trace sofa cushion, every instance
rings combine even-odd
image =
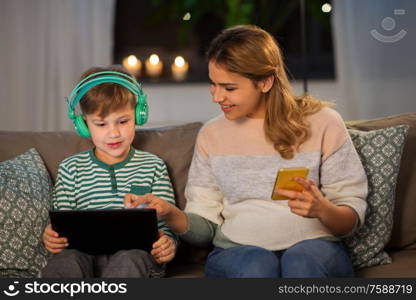
[[[57,132],[36,132],[24,131],[20,132],[0,131],[0,161],[10,159],[26,151],[31,148],[35,148],[42,158],[52,180],[53,182],[56,177],[59,164],[63,159],[72,155],[86,150],[92,147],[92,142],[88,139],[80,138],[76,133],[67,131]]]
[[[353,266],[356,268],[368,267],[374,265],[390,263],[391,259],[384,250],[385,247],[390,238],[393,222],[393,214],[395,194],[396,182],[399,171],[401,156],[404,142],[408,128],[407,124],[398,126],[365,132],[351,129],[349,131],[353,142],[363,164],[368,180],[368,191],[367,202],[368,206],[366,211],[365,222],[361,228],[353,235],[345,239],[345,243],[349,248],[352,255]]]
[[[416,161],[415,157],[416,149],[416,113],[409,113],[369,120],[351,121],[346,123],[349,128],[357,129],[366,131],[389,127],[404,124],[411,126],[408,131],[404,145],[399,174],[397,182],[393,227],[391,238],[385,249],[391,250],[400,249],[416,243],[416,220],[415,216],[416,206]]]
[[[45,265],[48,254],[44,247],[42,237],[45,226],[48,224],[48,212],[51,201],[52,184],[49,176],[41,158],[35,149],[31,149],[15,158],[0,163],[0,277],[31,277],[36,276],[41,268]]]

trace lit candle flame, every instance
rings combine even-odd
[[[174,64],[179,67],[183,67],[185,65],[185,61],[183,57],[181,56],[177,56],[174,61]]]
[[[134,55],[132,54],[127,57],[126,57],[122,60],[122,64],[124,68],[125,68],[131,73],[135,76],[139,76],[141,72],[142,65],[141,61]]]
[[[150,63],[153,65],[157,65],[159,62],[159,56],[156,54],[152,54],[149,59]]]
[[[149,58],[145,61],[146,71],[149,76],[154,78],[158,77],[162,74],[163,68],[163,62],[160,60],[158,55],[154,53],[152,54],[151,54]]]
[[[138,59],[135,57],[137,56],[131,55],[129,57],[128,55],[127,61],[128,65],[132,67],[136,66],[138,62]]]
[[[176,58],[175,56],[174,62],[171,66],[172,75],[174,80],[177,81],[182,81],[186,79],[188,70],[189,68],[189,63],[181,56],[177,56]]]

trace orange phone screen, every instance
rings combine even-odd
[[[302,168],[283,168],[278,171],[271,198],[274,200],[287,200],[288,198],[275,192],[276,188],[283,189],[298,191],[302,191],[303,187],[293,180],[294,177],[306,178],[308,174],[308,168],[300,167]]]

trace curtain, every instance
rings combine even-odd
[[[416,52],[416,19],[414,15],[416,8],[416,1],[410,0],[364,0],[360,1],[340,0],[333,0],[333,11],[332,20],[339,94],[337,101],[338,110],[342,112],[344,119],[364,119],[380,117],[387,115],[416,111],[416,60],[414,56]]]
[[[83,71],[94,65],[110,65],[112,60],[114,6],[114,0],[38,0],[34,1],[18,0],[0,0],[0,130],[24,130],[45,131],[64,130],[72,128],[71,123],[67,116],[66,103],[64,99],[69,93]]]

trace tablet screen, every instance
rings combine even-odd
[[[155,209],[121,209],[99,210],[71,210],[49,211],[52,227],[61,237],[67,237],[69,245],[67,249],[75,249],[85,253],[96,255],[99,254],[113,254],[119,250],[140,249],[150,252],[152,248],[152,244],[158,239],[158,233],[157,218]]]

